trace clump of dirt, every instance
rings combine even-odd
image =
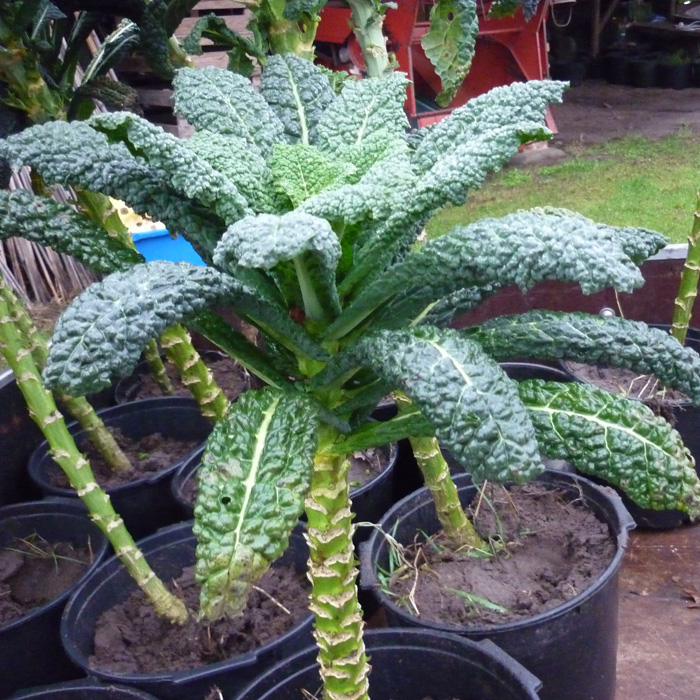
[[[565,367],[572,375],[581,381],[592,384],[607,391],[627,397],[640,400],[650,405],[663,404],[675,404],[689,401],[688,396],[680,391],[666,387],[653,375],[643,375],[626,369],[572,362],[566,362]]]
[[[127,473],[114,472],[97,451],[93,444],[87,439],[80,442],[79,449],[86,454],[98,483],[104,488],[111,488],[132,482],[171,467],[196,448],[201,442],[190,440],[182,440],[156,433],[137,439],[130,438],[117,429],[111,429],[112,434],[128,458],[133,468]],[[64,472],[55,463],[46,476],[53,486],[69,488],[70,484]]]
[[[194,668],[246,653],[279,637],[301,621],[309,614],[307,605],[310,586],[304,574],[283,565],[271,568],[258,583],[259,590],[253,590],[243,615],[232,620],[222,620],[208,624],[197,622],[193,614],[184,626],[176,627],[157,615],[140,590],[133,592],[126,601],[103,613],[97,621],[94,642],[94,652],[89,661],[91,667],[116,674],[143,674]],[[172,585],[174,592],[183,599],[189,611],[198,608],[199,589],[194,579],[194,567],[186,567]]]
[[[406,564],[394,572],[389,582],[389,589],[395,598],[409,610],[418,611],[422,619],[466,627],[495,625],[539,614],[571,599],[586,589],[603,573],[614,557],[615,546],[607,527],[580,500],[568,501],[560,489],[553,489],[540,484],[529,484],[506,491],[499,487],[489,487],[474,519],[478,532],[490,545],[493,554],[487,557],[466,549],[457,552],[441,534],[407,547],[405,551]]]
[[[77,548],[66,542],[50,543],[35,534],[24,539],[18,539],[0,548],[0,628],[58,597],[83,575],[93,559],[88,548]]]

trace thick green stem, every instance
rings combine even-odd
[[[222,418],[226,414],[228,407],[228,401],[222,391],[216,383],[210,371],[194,348],[189,335],[182,326],[176,325],[164,332],[160,337],[160,343],[169,359],[174,363],[177,368],[183,383],[189,390],[198,403],[203,416],[215,422]]]
[[[162,392],[167,395],[172,395],[174,392],[172,384],[168,375],[164,364],[161,358],[159,349],[156,341],[152,340],[146,344],[144,351],[144,356],[155,382]]]
[[[467,517],[461,505],[456,487],[451,477],[448,465],[443,456],[436,438],[412,438],[410,440],[414,456],[423,476],[425,484],[431,492],[435,503],[437,515],[444,532],[453,544],[458,547],[468,546],[478,549],[488,549],[477,533],[472,523]],[[400,414],[406,413],[413,405],[405,395],[398,394],[394,397]]]
[[[115,472],[126,473],[132,470],[132,466],[128,458],[85,397],[72,397],[65,395],[58,395],[59,399],[65,406],[68,411],[79,423],[108,466]],[[33,359],[39,370],[45,366],[48,355],[48,345],[43,335],[37,328],[23,306],[0,277],[0,296],[8,306],[9,315],[21,337],[23,345],[31,352]]]
[[[384,11],[378,11],[377,4],[371,0],[346,0],[351,9],[351,20],[352,28],[362,51],[368,77],[380,77],[392,71],[393,67],[388,55],[385,37],[382,30],[384,21]]]
[[[688,237],[688,250],[680,281],[679,288],[674,304],[674,311],[671,330],[671,334],[683,344],[685,341],[686,333],[690,323],[694,303],[697,296],[698,282],[700,278],[700,189],[696,196],[696,204],[691,232]]]
[[[42,384],[39,371],[29,350],[24,347],[19,332],[12,319],[7,303],[0,298],[0,351],[14,373],[17,385],[26,400],[30,415],[49,443],[52,457],[64,471],[77,494],[86,506],[91,518],[105,535],[124,566],[159,614],[176,623],[183,623],[188,615],[184,603],[168,591],[161,580],[153,572],[126,529],[122,520],[114,510],[107,495],[96,483],[89,463],[78,450],[51,395]]]
[[[310,61],[314,61],[315,55],[314,42],[320,18],[319,16],[303,13],[302,18],[297,21],[289,21],[283,16],[286,5],[286,0],[268,0],[269,23],[267,28],[270,51],[273,54],[293,53],[300,57]]]
[[[310,550],[309,575],[312,585],[310,608],[315,617],[314,633],[319,651],[318,658],[324,689],[324,700],[367,700],[369,666],[364,644],[362,611],[358,601],[356,579],[358,574],[354,554],[351,504],[347,479],[349,463],[345,457],[324,454],[320,451],[315,458],[311,489],[305,505],[308,522],[307,538]],[[327,428],[321,438],[321,448],[326,440],[333,440],[332,429]]]
[[[319,300],[310,275],[303,259],[302,255],[298,255],[293,258],[296,273],[304,305],[304,312],[307,318],[317,321],[325,320],[326,314],[323,304]]]

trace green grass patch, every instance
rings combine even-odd
[[[472,192],[465,206],[448,208],[436,215],[427,226],[429,237],[436,237],[445,233],[455,226],[471,223],[485,217],[497,217],[522,209],[545,206],[563,207],[580,213],[592,219],[613,225],[645,227],[659,231],[675,243],[685,243],[692,224],[696,192],[700,184],[700,136],[686,129],[675,134],[655,141],[636,136],[590,146],[576,145],[567,147],[570,158],[559,165],[526,169],[510,167],[490,177],[480,190]]]

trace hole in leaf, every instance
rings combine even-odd
[[[225,505],[229,505],[231,502],[231,498],[228,496],[222,496],[220,500],[221,504],[227,506]]]
[[[451,22],[454,18],[454,14],[453,12],[449,12],[447,16],[447,20]]]

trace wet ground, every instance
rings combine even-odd
[[[631,542],[621,570],[617,694],[617,700],[699,700],[700,693],[700,578],[698,574],[700,562],[700,524],[667,531],[631,533]]]
[[[633,531],[630,537],[630,545],[621,570],[617,694],[616,700],[700,700],[700,524],[666,531]],[[568,91],[563,104],[556,107],[555,116],[558,131],[553,144],[565,150],[568,143],[597,143],[633,134],[659,138],[685,127],[700,131],[700,89],[674,90],[632,88],[591,81]]]
[[[692,88],[680,91],[657,88],[637,88],[611,85],[601,81],[586,81],[580,86],[571,88],[566,92],[563,104],[555,106],[554,111],[558,132],[554,140],[555,145],[564,145],[571,142],[596,143],[633,134],[638,134],[658,139],[685,126],[700,131],[700,88]],[[696,697],[700,699],[700,689]]]

